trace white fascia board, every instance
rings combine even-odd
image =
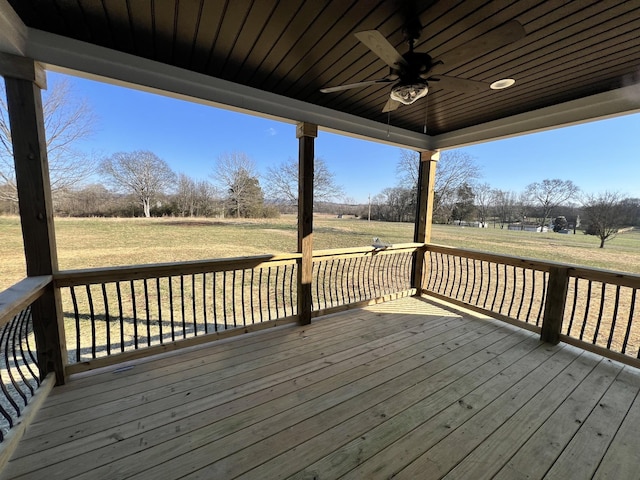
[[[640,84],[618,88],[602,93],[508,117],[431,137],[435,149],[450,149],[532,133],[564,127],[629,114],[640,112]]]
[[[27,34],[28,29],[10,5],[7,0],[0,0],[0,51],[16,55],[24,55],[27,49]]]
[[[348,114],[267,92],[116,51],[34,29],[28,29],[27,55],[45,65],[47,69],[116,84],[186,100],[279,120],[290,123],[305,122],[316,124],[322,129],[396,146],[418,150],[431,150],[430,136],[382,124]]]

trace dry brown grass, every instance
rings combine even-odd
[[[286,215],[278,219],[165,219],[161,218],[147,219],[59,218],[55,219],[59,262],[61,270],[69,269],[179,261],[288,252],[296,250],[296,216]],[[608,243],[605,249],[598,249],[597,238],[584,235],[539,234],[502,230],[498,228],[478,229],[436,225],[433,229],[432,242],[441,244],[511,255],[543,259],[636,273],[640,273],[640,232],[626,233]],[[373,237],[380,237],[384,242],[395,243],[412,241],[414,225],[405,223],[368,222],[354,219],[338,219],[327,215],[314,218],[314,248],[322,249],[370,245]],[[0,217],[0,291],[24,277],[25,273],[24,255],[18,217]]]

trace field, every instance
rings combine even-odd
[[[207,219],[101,219],[59,218],[55,219],[60,270],[81,268],[177,261],[296,251],[296,216],[284,216],[278,219],[261,220]],[[495,228],[482,229],[437,225],[433,227],[432,243],[519,256],[549,260],[635,273],[640,273],[640,232],[636,231],[623,234],[607,243],[604,249],[598,249],[598,238],[581,234],[571,235],[509,231]],[[411,242],[413,235],[413,224],[375,222],[320,216],[314,218],[314,249],[321,249],[370,245],[374,236],[388,243]],[[0,291],[26,276],[19,218],[17,217],[0,217]]]

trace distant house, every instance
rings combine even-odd
[[[520,223],[508,224],[508,230],[514,230],[532,232],[547,232],[549,227],[545,226],[540,226],[536,224],[527,223],[523,223],[519,222]]]

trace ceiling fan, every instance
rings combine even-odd
[[[324,88],[320,90],[323,94],[387,83],[394,83],[390,92],[390,97],[382,111],[387,112],[394,111],[402,104],[409,105],[428,94],[429,85],[462,92],[478,92],[486,89],[490,86],[483,82],[444,75],[438,73],[453,66],[461,64],[498,48],[509,44],[524,37],[526,32],[518,21],[511,21],[467,43],[454,49],[435,60],[427,53],[414,52],[414,45],[420,34],[422,27],[415,16],[406,23],[403,31],[410,50],[402,56],[378,30],[370,30],[355,33],[356,38],[366,46],[390,67],[390,73],[384,78]],[[513,81],[502,80],[491,85],[495,89],[504,88],[511,85]]]

